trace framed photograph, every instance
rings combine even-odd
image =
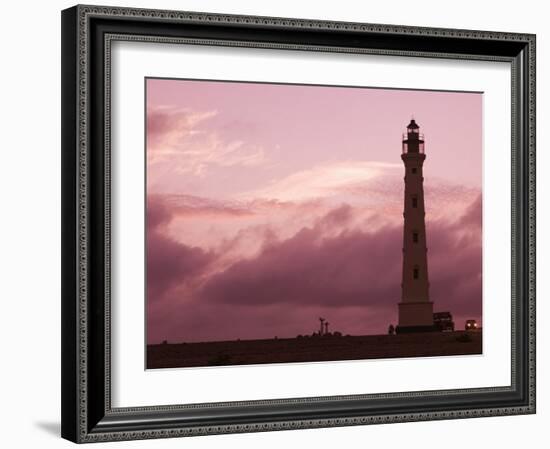
[[[535,35],[523,34],[78,5],[62,11],[62,437],[78,443],[535,413]]]

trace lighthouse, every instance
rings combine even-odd
[[[419,131],[419,126],[412,118],[402,138],[402,158],[405,170],[404,183],[404,223],[403,242],[402,291],[401,300],[398,305],[398,325],[396,329],[396,333],[425,332],[434,330],[433,311],[433,304],[430,300],[429,293],[428,263],[427,258],[428,254],[425,223],[425,209],[423,185],[423,165],[426,158],[424,144],[424,136]]]

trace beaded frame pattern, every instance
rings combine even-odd
[[[78,305],[77,315],[78,359],[77,381],[78,391],[78,442],[147,439],[186,436],[358,425],[522,414],[535,413],[535,198],[535,35],[525,34],[343,22],[251,16],[246,16],[80,5],[78,9],[77,36],[78,40],[77,99],[78,153],[77,157],[78,217],[77,267]],[[488,408],[351,417],[280,421],[276,422],[177,428],[165,430],[89,433],[87,419],[87,356],[88,244],[87,240],[89,172],[88,161],[88,74],[89,70],[88,45],[88,23],[90,18],[100,16],[137,18],[182,23],[214,23],[285,27],[289,29],[307,29],[386,33],[391,34],[474,39],[527,42],[529,47],[528,60],[529,67],[528,104],[528,200],[528,264],[527,271],[529,316],[528,335],[528,405],[520,407]],[[218,406],[230,406],[236,403],[198,404],[111,409],[110,340],[110,75],[110,55],[111,43],[116,40],[204,45],[213,45],[349,53],[355,53],[503,61],[512,63],[512,85],[515,85],[513,58],[426,52],[412,52],[285,44],[154,37],[110,34],[105,37],[105,201],[105,386],[106,416],[123,412],[161,411]],[[388,398],[420,396],[428,392],[405,392],[401,393],[305,398],[238,402],[243,405],[262,405],[348,399]],[[514,223],[517,212],[515,208],[516,172],[515,125],[512,121],[512,281],[514,285],[516,264]],[[471,391],[482,392],[509,391],[514,385],[508,387],[431,391],[430,395],[449,395]],[[512,335],[514,335],[517,318],[512,306]],[[517,355],[517,348],[512,343],[512,363]],[[516,93],[512,88],[512,111],[516,103]],[[515,288],[512,284],[512,305],[516,303]]]

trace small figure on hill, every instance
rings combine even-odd
[[[393,325],[394,324],[390,324],[388,330],[388,334],[390,335],[394,335],[395,331],[395,329]]]

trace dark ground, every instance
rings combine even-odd
[[[165,368],[256,364],[369,359],[482,354],[482,331],[456,331],[454,332],[437,332],[395,335],[308,337],[301,338],[229,341],[194,343],[160,344],[147,346],[147,368]]]

